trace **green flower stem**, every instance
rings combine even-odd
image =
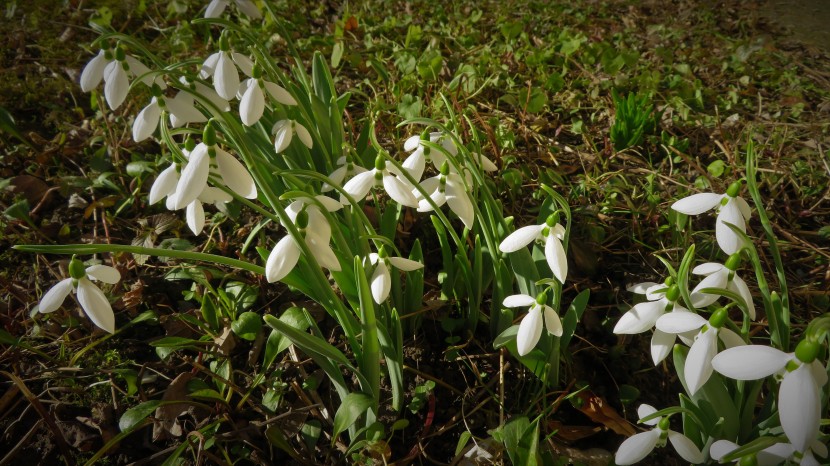
[[[757,212],[769,244],[769,249],[774,262],[780,290],[781,310],[779,317],[778,337],[782,351],[788,351],[789,345],[790,310],[785,269],[771,224],[765,210],[756,177],[756,157],[753,140],[749,139],[746,148],[746,175],[747,187],[755,204]],[[761,275],[761,269],[756,267],[756,274]]]

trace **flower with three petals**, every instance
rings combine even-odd
[[[697,215],[717,207],[716,236],[717,243],[724,252],[731,255],[739,251],[744,246],[742,238],[726,224],[730,223],[745,233],[746,229],[746,222],[751,214],[751,209],[744,199],[738,196],[741,185],[739,181],[730,185],[725,194],[705,193],[695,194],[679,200],[672,204],[671,208],[676,211],[688,215]]]
[[[364,167],[354,164],[351,159],[345,156],[341,156],[336,162],[338,166],[328,177],[335,186],[342,187],[344,181],[350,179],[357,174],[366,172],[367,171]],[[328,183],[324,183],[321,189],[322,192],[327,192],[332,190],[335,188]]]
[[[203,64],[200,71],[200,78],[206,79],[212,76],[214,87],[218,95],[224,99],[229,101],[235,98],[240,88],[240,80],[237,71],[237,66],[246,76],[252,76],[254,65],[250,58],[242,54],[235,52],[231,52],[227,37],[223,34],[219,41],[219,45],[220,51],[213,54],[208,57]]]
[[[85,268],[81,261],[73,257],[69,266],[70,277],[59,282],[43,295],[38,309],[40,313],[50,313],[56,311],[71,292],[75,291],[79,303],[86,314],[95,325],[110,333],[115,333],[115,320],[112,308],[104,293],[91,281],[98,281],[109,284],[114,284],[120,281],[121,276],[117,269],[103,265],[94,265]]]
[[[294,200],[286,209],[286,213],[297,229],[317,263],[322,267],[332,271],[341,271],[340,263],[329,244],[331,237],[331,228],[325,216],[320,210],[320,205],[328,211],[332,211],[342,208],[342,204],[330,198],[323,196],[316,196],[313,201],[310,197]],[[301,251],[300,246],[295,238],[289,234],[282,238],[275,246],[270,253],[265,266],[266,279],[271,283],[281,280],[291,272],[298,262]]]
[[[562,243],[565,235],[565,229],[558,221],[558,213],[549,215],[545,223],[537,225],[531,225],[520,228],[512,233],[503,240],[499,246],[500,252],[511,253],[525,247],[535,241],[542,241],[544,245],[544,252],[547,263],[557,280],[562,284],[566,280],[568,268],[566,253]]]
[[[826,368],[818,361],[817,357],[820,347],[819,343],[805,339],[798,344],[794,353],[786,353],[778,349],[762,345],[749,345],[736,347],[725,350],[713,358],[712,363],[714,370],[727,377],[737,380],[756,380],[775,374],[783,374],[777,399],[780,423],[795,451],[803,455],[810,449],[818,437],[821,417],[821,389],[828,381]]]
[[[659,331],[669,334],[686,334],[698,330],[685,361],[684,371],[686,384],[690,395],[694,395],[709,379],[713,371],[712,360],[718,352],[718,340],[722,341],[726,348],[740,346],[745,344],[741,337],[731,330],[723,327],[728,317],[725,309],[722,308],[713,313],[712,317],[708,320],[693,312],[672,312],[662,315],[656,322],[656,327]]]
[[[616,453],[614,460],[617,465],[629,465],[639,462],[651,453],[655,447],[664,447],[668,441],[683,459],[694,464],[698,464],[704,462],[704,455],[696,445],[686,436],[669,428],[669,417],[658,417],[642,423],[656,428],[636,434],[630,437],[623,442]],[[647,404],[641,404],[638,410],[638,415],[641,419],[658,412],[655,408]]]
[[[372,188],[376,188],[383,187],[390,198],[402,205],[415,208],[418,208],[418,201],[412,193],[414,188],[405,178],[395,175],[391,164],[388,165],[383,155],[379,155],[375,161],[375,168],[365,172],[357,174],[348,181],[342,188],[358,202],[364,199]],[[343,195],[340,200],[344,204],[349,202]]]
[[[135,58],[125,53],[119,45],[113,50],[104,48],[87,64],[82,72],[80,80],[82,91],[88,92],[95,88],[103,78],[105,84],[104,93],[108,106],[113,110],[117,109],[126,98],[130,85],[130,78],[146,75],[151,70]],[[146,76],[141,81],[150,87],[153,83],[153,76]],[[167,87],[162,81],[157,84],[162,90]],[[105,48],[108,45],[104,41]]]
[[[541,337],[544,319],[544,326],[548,332],[557,337],[564,333],[560,319],[555,310],[546,304],[548,296],[544,293],[540,293],[536,298],[523,294],[510,295],[504,299],[503,305],[510,308],[530,306],[528,312],[523,318],[519,326],[516,339],[518,353],[522,357],[532,351]]]
[[[286,119],[277,121],[272,128],[272,133],[275,137],[275,152],[279,153],[285,150],[290,144],[295,133],[302,143],[310,150],[313,146],[313,140],[311,135],[307,128],[295,120]]]
[[[640,294],[645,294],[647,301],[637,304],[621,317],[612,331],[617,334],[639,334],[653,328],[660,317],[668,312],[689,312],[687,309],[676,303],[680,296],[679,290],[672,279],[667,279],[666,284],[659,284],[652,282],[647,282],[632,286],[627,290]],[[655,329],[651,341],[651,355],[655,365],[667,357],[676,339],[676,334],[663,332],[659,329]],[[686,338],[687,335],[680,334],[681,338]]]
[[[383,245],[378,249],[378,253],[370,253],[368,259],[371,264],[376,265],[370,281],[370,288],[374,301],[379,304],[385,301],[390,293],[392,280],[390,268],[394,267],[402,271],[407,272],[417,270],[423,268],[423,264],[416,261],[400,257],[389,256]]]
[[[424,180],[420,186],[429,194],[430,201],[423,197],[420,190],[414,189],[413,194],[418,201],[418,212],[429,212],[434,210],[433,204],[438,207],[446,203],[450,208],[462,221],[468,229],[472,229],[475,221],[475,212],[470,196],[465,188],[464,181],[459,174],[450,171],[449,164],[445,161],[441,168],[439,175]]]
[[[692,270],[693,274],[706,276],[691,292],[691,300],[694,307],[703,308],[716,302],[720,296],[716,294],[703,293],[699,290],[710,288],[719,288],[734,292],[743,298],[747,306],[747,314],[753,321],[756,317],[756,312],[751,293],[746,283],[735,273],[740,261],[739,255],[733,254],[724,265],[713,263],[706,263],[698,265]]]
[[[253,19],[261,19],[262,15],[255,3],[251,0],[211,0],[205,11],[205,18],[218,18],[231,3],[235,4],[238,10]]]
[[[252,77],[247,79],[241,83],[237,96],[240,100],[240,108],[239,106],[240,117],[244,125],[249,126],[254,125],[262,116],[264,112],[266,101],[265,96],[268,95],[274,100],[283,105],[290,106],[298,105],[296,101],[286,89],[272,82],[266,80],[262,78],[262,71],[258,65],[254,65],[252,72]]]

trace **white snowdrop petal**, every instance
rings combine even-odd
[[[426,163],[424,152],[419,148],[407,157],[402,164],[402,167],[408,171],[415,180],[420,180],[423,175],[425,169]]]
[[[477,153],[472,153],[471,158],[486,172],[493,172],[498,170],[497,165],[484,155]]]
[[[341,187],[346,174],[347,168],[346,166],[340,166],[327,176],[335,186]],[[334,187],[328,183],[324,183],[321,188],[321,192],[328,192],[334,189]]]
[[[262,16],[260,11],[252,0],[235,0],[236,4],[240,11],[241,11],[252,19],[261,19]]]
[[[161,172],[154,182],[149,192],[148,201],[151,206],[163,198],[172,194],[175,190],[178,179],[178,172],[175,164],[171,164],[170,166]]]
[[[640,461],[648,455],[655,447],[659,438],[660,433],[658,429],[652,429],[652,430],[636,434],[628,438],[621,444],[614,457],[614,461],[617,465],[624,466],[634,464]]]
[[[129,78],[119,62],[115,61],[110,64],[115,65],[106,81],[104,90],[105,92],[105,98],[110,108],[114,110],[118,108],[126,98],[129,88]]]
[[[247,77],[252,77],[254,64],[252,60],[246,55],[235,52],[231,52],[230,56],[232,60]]]
[[[195,107],[193,96],[181,90],[174,98],[166,100],[167,107],[170,113],[184,124],[191,123],[199,123],[207,121],[207,117]]]
[[[745,221],[738,208],[735,202],[729,202],[726,206],[722,207],[717,217],[716,228],[716,235],[717,243],[726,254],[733,254],[739,251],[743,245],[743,240],[726,223],[734,224],[740,230],[745,232]]]
[[[71,278],[67,278],[60,281],[56,284],[42,296],[38,309],[39,313],[50,313],[55,311],[60,308],[63,302],[73,289],[72,280]]]
[[[379,262],[376,267],[371,278],[370,286],[372,295],[375,302],[379,304],[385,301],[391,289],[391,275],[385,263]]]
[[[223,98],[217,94],[214,89],[203,84],[199,82],[195,83],[196,90],[199,94],[206,98],[215,106],[222,111],[230,111],[230,106],[228,100]]]
[[[316,201],[320,203],[326,211],[330,212],[334,212],[342,209],[343,205],[336,200],[327,196],[322,195],[318,195],[314,197]]]
[[[219,172],[224,182],[230,189],[246,199],[255,199],[257,196],[257,190],[255,182],[245,166],[234,157],[227,152],[217,147],[216,148],[216,160]]]
[[[208,57],[203,63],[200,70],[200,78],[205,79],[209,77],[214,75],[218,61],[220,56],[223,52],[216,52]]]
[[[813,378],[819,388],[823,387],[828,381],[827,371],[822,363],[817,359],[809,364],[813,377]],[[821,456],[827,456],[822,454]]]
[[[271,252],[266,262],[266,278],[270,284],[280,280],[290,273],[298,261],[300,253],[299,247],[291,236],[285,236],[277,243]]]
[[[227,100],[232,100],[237,94],[240,84],[239,76],[234,63],[229,56],[228,52],[220,52],[215,71],[213,75],[213,81],[214,87],[218,95]]]
[[[419,147],[420,143],[420,135],[413,135],[405,140],[403,148],[407,152],[411,152],[415,150]]]
[[[199,235],[203,230],[205,222],[205,215],[202,203],[198,200],[194,200],[186,207],[186,222],[188,226],[195,235]]]
[[[507,307],[519,307],[532,306],[536,301],[535,297],[524,294],[515,294],[507,297],[501,302],[502,306]]]
[[[786,373],[780,387],[778,402],[778,408],[781,425],[791,444],[796,451],[805,452],[811,444],[817,438],[821,414],[821,404],[820,391],[813,379],[809,365],[803,364],[792,372]]]
[[[663,298],[668,289],[668,286],[664,284],[656,284],[656,285],[646,289],[646,297],[649,301],[653,301],[658,300]]]
[[[663,300],[640,303],[636,305],[622,316],[613,329],[613,333],[620,334],[638,334],[646,331],[652,328],[660,316],[664,313],[666,304]]]
[[[143,76],[140,81],[149,87],[154,83],[154,77],[150,75],[147,75],[151,70],[137,59],[130,55],[126,55],[124,60],[128,63],[130,73],[137,78]],[[166,85],[162,79],[157,84],[162,90],[166,89]]]
[[[416,208],[418,207],[418,200],[411,194],[411,189],[407,189],[406,185],[397,177],[392,175],[385,175],[383,178],[383,185],[385,190],[390,197],[398,203],[405,206]]]
[[[135,142],[140,142],[152,136],[158,124],[161,113],[161,109],[154,96],[149,104],[139,112],[134,121],[132,128],[132,134]]]
[[[657,409],[650,405],[643,402],[637,409],[638,419],[642,419],[653,414],[657,412]],[[639,422],[649,426],[656,426],[659,422],[660,418],[658,417],[648,421],[639,421]]]
[[[681,199],[672,204],[671,208],[674,210],[687,215],[697,215],[712,209],[718,205],[723,195],[711,193],[699,193]]]
[[[710,288],[717,288],[726,289],[728,282],[728,270],[724,268],[705,277],[692,291],[690,296],[693,304],[695,307],[702,308],[712,304],[717,301],[721,296],[717,294],[703,293],[699,290]]]
[[[121,279],[121,274],[116,268],[109,266],[98,264],[86,268],[85,271],[89,278],[109,284],[117,284]]]
[[[405,272],[417,270],[422,268],[425,266],[420,262],[400,257],[389,257],[388,259],[393,266],[398,269]]]
[[[313,235],[306,235],[306,243],[314,256],[315,259],[320,267],[325,268],[331,271],[340,271],[341,267],[336,255],[328,243],[328,238],[324,241]]]
[[[733,331],[725,327],[718,330],[718,335],[719,339],[724,343],[725,348],[729,348],[747,345],[744,341],[738,334]]]
[[[212,204],[218,204],[231,202],[234,199],[231,195],[220,189],[216,187],[207,186],[198,197],[198,200],[203,203]]]
[[[268,81],[263,81],[265,88],[269,95],[275,100],[281,104],[291,106],[297,105],[297,103],[293,96],[284,88],[280,86],[275,83]]]
[[[692,345],[685,362],[685,376],[690,395],[694,395],[709,379],[713,371],[711,360],[717,352],[717,332],[711,328],[699,335],[697,339]]]
[[[661,286],[661,284],[654,282],[644,282],[632,285],[626,287],[627,291],[632,292],[638,294],[646,294],[648,289],[657,286]]]
[[[223,12],[229,3],[229,0],[212,0],[209,4],[205,12],[204,18],[218,18]]]
[[[313,148],[313,141],[312,137],[307,128],[299,123],[295,123],[295,130],[298,137],[303,144],[309,149]]]
[[[745,220],[749,220],[751,216],[751,209],[747,202],[742,197],[735,197],[734,201]]]
[[[745,281],[735,274],[732,281],[729,285],[730,290],[737,293],[743,298],[747,305],[747,312],[750,319],[755,320],[756,318],[756,309],[753,301],[753,297]]]
[[[184,208],[197,198],[206,185],[209,176],[210,160],[207,147],[204,143],[200,143],[193,151],[190,155],[189,161],[182,171],[175,192],[175,200],[174,205],[176,210]]]
[[[279,120],[274,126],[272,131],[275,135],[275,149],[276,153],[279,153],[286,149],[290,144],[293,136],[293,132],[290,120]]]
[[[545,255],[547,263],[556,278],[559,282],[564,284],[567,277],[568,266],[566,253],[560,240],[556,237],[552,235],[549,235],[546,240],[545,247]]]
[[[508,253],[514,252],[530,244],[539,237],[539,235],[544,227],[544,225],[530,225],[518,229],[509,235],[500,243],[499,248],[501,252]]]
[[[533,306],[522,320],[519,327],[516,339],[518,353],[521,356],[528,354],[537,344],[541,336],[542,330],[542,314],[538,306]]]
[[[77,298],[83,309],[92,322],[97,326],[110,333],[114,333],[115,329],[115,323],[114,314],[110,304],[106,297],[101,290],[85,277],[78,280]]]
[[[725,350],[713,358],[712,363],[714,370],[727,377],[737,380],[754,380],[763,378],[773,374],[783,369],[792,356],[780,350],[764,345],[744,345]]]
[[[717,263],[711,262],[700,264],[693,269],[691,273],[698,275],[709,275],[724,269],[724,265]]]
[[[475,220],[475,213],[473,205],[467,193],[463,190],[453,189],[449,183],[447,185],[446,198],[446,202],[450,208],[463,222],[467,229],[472,230]]]
[[[548,332],[557,337],[561,337],[563,333],[563,329],[561,321],[557,313],[549,306],[543,304],[545,326]]]
[[[668,437],[669,441],[681,457],[690,463],[697,464],[703,463],[704,459],[704,455],[694,443],[686,436],[672,430],[668,430]]]
[[[374,170],[361,173],[356,175],[345,184],[343,188],[349,195],[353,197],[356,202],[359,202],[365,199],[374,182]],[[344,198],[343,201],[344,204],[348,202]]]
[[[265,107],[265,101],[263,92],[258,83],[254,82],[245,91],[240,102],[240,117],[244,125],[250,126],[256,123],[263,115]]]
[[[717,461],[720,461],[720,459],[729,453],[733,451],[739,447],[738,445],[730,441],[726,440],[717,440],[710,446],[709,453],[712,458]]]
[[[708,321],[700,315],[690,312],[676,312],[670,312],[658,318],[655,325],[660,330],[667,333],[678,334],[701,328]]]
[[[656,366],[670,354],[676,340],[676,336],[675,334],[663,332],[658,329],[655,329],[650,344],[650,350],[653,363]]]
[[[83,92],[89,92],[98,86],[103,77],[104,70],[108,62],[105,56],[105,50],[100,50],[98,54],[84,67],[80,79],[80,85]]]

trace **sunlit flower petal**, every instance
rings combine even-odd
[[[80,79],[80,85],[83,92],[89,92],[95,88],[102,80],[105,68],[110,61],[105,57],[106,53],[104,50],[100,50],[98,54],[84,67]]]
[[[737,380],[755,380],[769,376],[783,369],[792,356],[780,350],[764,345],[746,345],[727,349],[713,358],[712,363],[714,370],[729,378]]]
[[[622,316],[615,326],[613,332],[617,334],[636,334],[644,332],[652,328],[660,316],[664,313],[667,302],[661,299],[661,300],[640,303],[636,305]]]
[[[98,264],[86,268],[85,271],[87,275],[90,279],[109,284],[117,284],[121,279],[121,274],[116,268],[109,266]]]
[[[173,204],[175,210],[181,209],[186,207],[197,198],[207,184],[210,166],[210,158],[207,147],[204,143],[200,143],[193,151],[190,155],[189,161],[182,171],[175,191]]]
[[[709,328],[698,336],[691,348],[687,356],[685,363],[685,376],[690,395],[693,395],[708,381],[713,371],[711,360],[717,353],[717,330]]]
[[[44,294],[39,305],[38,310],[41,313],[50,313],[55,311],[60,308],[66,297],[69,295],[73,288],[72,280],[71,278],[67,278],[60,281]]]
[[[270,284],[277,281],[288,275],[297,263],[300,255],[300,249],[292,237],[289,235],[282,238],[275,246],[271,252],[266,262],[266,278]]]
[[[697,464],[703,463],[704,459],[704,455],[691,440],[684,435],[674,431],[670,430],[668,432],[668,437],[669,441],[681,457],[690,463]]]
[[[545,326],[548,332],[557,337],[561,337],[563,333],[563,329],[561,321],[557,313],[549,306],[543,304],[544,314]]]
[[[85,277],[78,280],[77,295],[78,300],[86,314],[95,325],[110,333],[114,333],[115,329],[115,322],[113,310],[108,300],[101,290]]]
[[[380,261],[377,265],[371,279],[370,285],[373,298],[375,302],[379,304],[386,300],[391,289],[391,275],[387,267],[383,261]]]
[[[712,209],[718,205],[723,195],[711,193],[698,193],[679,200],[672,204],[671,208],[674,210],[687,215],[697,215]]]
[[[785,433],[796,451],[805,452],[818,435],[821,413],[821,396],[819,388],[816,383],[807,364],[803,364],[796,369],[786,374],[781,384],[778,399],[778,408],[781,425]]]
[[[133,138],[135,142],[139,142],[150,137],[154,133],[156,128],[158,125],[161,113],[161,109],[157,101],[156,97],[152,97],[150,105],[149,103],[135,118],[132,129]]]
[[[654,364],[657,365],[667,357],[671,352],[676,340],[676,334],[663,332],[658,329],[656,329],[653,333],[650,345],[651,356]]]
[[[502,252],[509,253],[514,252],[530,244],[541,235],[540,234],[545,225],[530,225],[518,229],[509,235],[500,243],[499,248]]]
[[[233,99],[237,94],[240,84],[239,76],[233,61],[230,57],[228,52],[220,52],[213,77],[213,83],[218,95],[227,100]]]
[[[622,466],[629,465],[639,462],[649,454],[653,450],[656,445],[661,432],[657,429],[653,429],[649,431],[636,434],[625,440],[620,446],[615,455],[614,462],[618,465]]]
[[[105,93],[105,98],[111,110],[115,110],[122,104],[128,94],[129,86],[129,80],[126,72],[119,61],[112,61],[107,66],[105,73],[106,80],[104,89]],[[111,71],[107,75],[107,70]]]
[[[148,198],[149,205],[155,204],[163,198],[170,195],[175,191],[179,176],[177,168],[175,164],[172,164],[162,171],[156,179],[152,186]]]
[[[256,199],[257,195],[257,190],[255,182],[245,166],[241,164],[238,160],[227,152],[217,147],[215,149],[217,167],[224,183],[233,191],[244,198],[251,199]]]
[[[195,235],[199,235],[204,228],[205,220],[205,213],[201,202],[197,199],[186,206],[186,222],[188,226]]]
[[[548,235],[545,244],[545,255],[547,263],[556,278],[560,283],[564,283],[567,275],[568,267],[566,253],[560,240],[555,235]]]
[[[725,253],[730,255],[739,251],[743,246],[743,241],[741,237],[729,227],[726,223],[732,224],[742,231],[745,231],[746,227],[745,220],[734,200],[732,200],[721,208],[717,217],[716,228],[716,237],[718,244]]]
[[[538,305],[533,305],[520,323],[516,339],[518,353],[521,357],[527,354],[535,347],[541,336],[542,330],[542,314]]]
[[[256,123],[263,115],[265,107],[265,99],[261,88],[255,80],[249,78],[247,88],[244,93],[240,102],[240,117],[244,125],[250,126]]]
[[[645,403],[643,403],[638,407],[637,411],[638,417],[640,420],[639,422],[649,426],[655,426],[660,422],[660,417],[654,418],[648,421],[640,421],[644,418],[653,414],[657,412],[657,409],[650,405]]]

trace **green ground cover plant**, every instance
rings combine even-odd
[[[820,51],[785,50],[747,5],[727,4],[721,12],[703,5],[501,3],[497,5],[378,2],[339,5],[219,0],[59,5],[66,22],[48,20],[46,5],[12,2],[5,8],[9,44],[0,119],[4,288],[0,422],[5,462],[26,458],[46,463],[257,464],[634,464],[823,464],[827,459],[827,297],[826,208],[827,58]],[[29,60],[53,73],[39,76]]]

